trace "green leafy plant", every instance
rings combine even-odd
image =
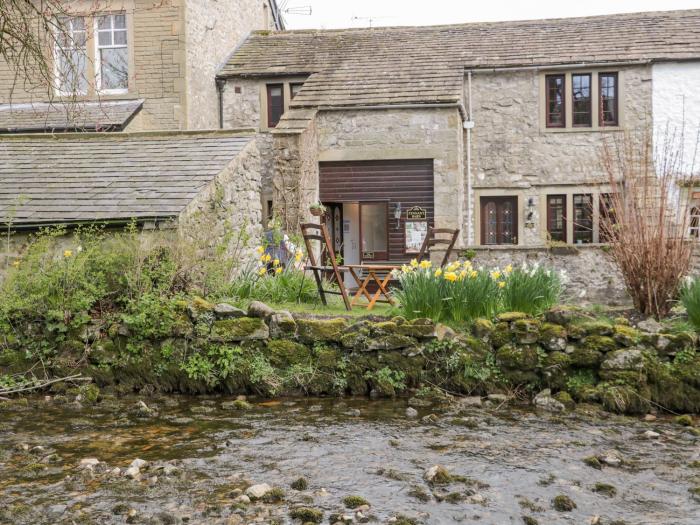
[[[558,302],[561,292],[561,281],[558,273],[539,265],[528,267],[524,265],[507,272],[501,292],[502,308],[506,311],[516,311],[536,315],[546,311]]]
[[[700,279],[695,279],[687,280],[680,290],[680,300],[686,310],[690,322],[696,330],[700,330]]]

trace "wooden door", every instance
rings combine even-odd
[[[517,234],[518,230],[517,213],[517,197],[481,197],[481,244],[486,245],[511,244],[517,244]]]
[[[389,253],[388,226],[388,202],[365,202],[360,204],[360,259],[363,261],[386,261]]]

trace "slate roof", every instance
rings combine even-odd
[[[102,131],[110,129],[122,129],[142,107],[144,100],[131,100],[77,101],[64,102],[58,101],[50,103],[42,102],[11,104],[0,104],[0,133],[6,132],[63,131],[67,130],[84,131]]]
[[[208,183],[214,179],[242,150],[254,136],[250,133],[218,132],[125,133],[82,133],[47,135],[8,135],[0,138],[0,224],[11,218],[14,225],[23,226],[64,222],[146,218],[176,217]]]
[[[333,30],[308,30],[277,32],[258,32],[251,35],[220,70],[219,77],[310,74],[303,88],[290,104],[290,108],[329,106],[357,106],[379,104],[457,102],[461,97],[464,69],[563,64],[700,59],[700,9],[574,18],[436,26]]]

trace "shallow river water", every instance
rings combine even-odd
[[[688,490],[700,484],[700,436],[663,418],[651,422],[596,413],[553,415],[509,408],[419,409],[419,418],[406,417],[406,401],[330,400],[306,399],[259,402],[249,411],[225,410],[220,404],[231,399],[172,397],[144,399],[159,414],[142,418],[132,410],[137,398],[106,399],[94,406],[59,405],[41,398],[30,399],[27,406],[0,407],[0,523],[100,523],[182,523],[197,524],[294,523],[289,511],[302,505],[323,511],[325,524],[335,512],[359,522],[445,524],[455,523],[520,524],[526,516],[541,524],[700,524],[700,501]],[[262,483],[285,489],[282,502],[238,504],[236,498],[248,485]],[[422,478],[426,470],[438,463],[460,478],[445,486],[431,486]],[[358,515],[344,507],[342,500],[348,495],[363,496],[372,506]],[[567,513],[553,509],[552,500],[560,494],[570,497],[577,507]],[[123,474],[136,457],[148,461],[135,480]],[[582,460],[592,456],[613,458],[595,469]],[[308,480],[307,490],[293,490],[289,485],[301,476]],[[97,458],[99,465],[79,467],[85,458]],[[603,490],[596,482],[614,486]]]

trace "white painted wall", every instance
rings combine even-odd
[[[652,85],[653,121],[655,136],[655,144],[657,153],[664,147],[667,137],[674,137],[673,143],[683,148],[683,167],[686,172],[700,173],[700,147],[696,147],[699,138],[700,126],[700,61],[653,64],[652,70]]]

